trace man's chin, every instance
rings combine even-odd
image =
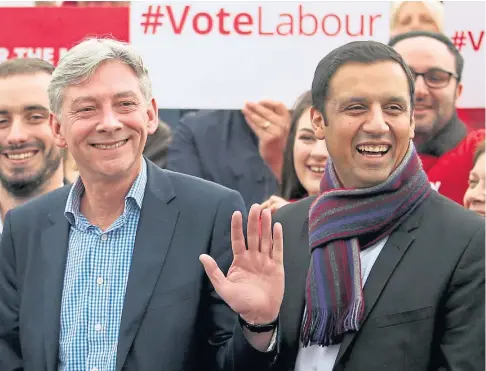
[[[0,182],[2,186],[8,193],[17,198],[28,198],[33,196],[37,194],[40,188],[44,182],[44,178],[42,174],[38,174],[32,175],[28,177],[6,177],[2,174],[0,174]]]

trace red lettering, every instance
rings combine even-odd
[[[169,5],[170,6],[166,6],[166,8],[169,18],[172,27],[175,34],[181,34],[181,33],[183,29],[190,9],[190,6],[185,5],[183,13],[178,25],[177,26],[176,21],[173,14],[171,6]]]
[[[369,32],[369,36],[373,36],[374,35],[373,26],[375,20],[381,18],[381,15],[372,15],[374,16],[369,16],[369,26],[370,24]]]
[[[291,14],[285,13],[284,14],[280,14],[280,17],[286,17],[290,20],[289,21],[284,23],[280,23],[277,27],[277,33],[282,36],[294,35],[293,34],[293,18]],[[284,32],[280,29],[284,28],[284,26],[288,27],[288,28],[287,32]]]
[[[230,14],[226,12],[225,12],[223,8],[221,8],[219,12],[218,11],[217,16],[219,20],[219,30],[220,34],[225,35],[229,35],[230,33],[229,31],[224,28],[224,22],[225,18],[229,16]]]
[[[300,35],[310,36],[314,35],[317,31],[318,25],[318,21],[316,17],[312,14],[303,14],[303,6],[299,4],[299,29]],[[304,19],[309,17],[313,19],[314,24],[313,29],[310,33],[306,33],[303,28]]]
[[[259,35],[266,36],[274,35],[274,33],[272,32],[264,32],[262,29],[262,8],[260,5],[258,8],[258,31]]]
[[[194,16],[193,21],[193,28],[195,32],[201,35],[209,34],[208,33],[212,31],[213,23],[212,18],[208,13],[202,12],[203,13],[198,13]],[[201,29],[200,27],[199,20],[203,18],[205,18],[207,21],[206,29]]]
[[[333,14],[329,14],[325,16],[322,21],[322,29],[325,35],[328,36],[335,36],[340,33],[341,27],[341,21],[339,17],[337,15]],[[333,17],[337,22],[337,28],[335,32],[333,33],[328,32],[327,29],[326,24],[327,26],[327,19],[331,17]]]
[[[241,26],[249,26],[253,25],[253,19],[251,15],[247,13],[240,13],[235,17],[234,22],[234,28],[237,33],[241,35],[248,35],[252,34],[252,30],[243,30],[242,31]],[[242,19],[245,18],[244,20]]]
[[[484,31],[481,31],[480,34],[479,39],[476,44],[473,33],[470,31],[468,31],[468,35],[472,45],[474,51],[478,51],[481,47],[482,42],[484,34]]]
[[[364,15],[361,15],[360,18],[360,27],[358,32],[357,33],[353,33],[350,31],[350,27],[349,27],[351,22],[350,17],[351,16],[347,15],[345,16],[346,32],[349,36],[354,36],[352,37],[359,36],[364,36]]]

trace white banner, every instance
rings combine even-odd
[[[161,108],[238,109],[247,101],[256,101],[266,98],[282,101],[290,107],[299,95],[310,88],[314,72],[318,62],[331,50],[347,42],[371,39],[387,43],[389,36],[389,2],[326,1],[312,2],[225,2],[162,3],[132,2],[130,18],[130,42],[142,53],[153,82],[154,93]],[[484,107],[484,49],[482,39],[484,32],[484,3],[465,2],[450,4],[446,2],[448,36],[465,33],[466,41],[461,50],[466,58],[464,77],[465,90],[460,107]]]
[[[478,108],[485,107],[486,57],[485,59],[486,43],[484,32],[486,17],[486,7],[484,1],[444,1],[445,13],[445,34],[449,36],[463,56],[465,61],[462,80],[464,87],[462,95],[458,102],[459,107],[464,108]]]

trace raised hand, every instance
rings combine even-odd
[[[272,195],[270,198],[261,204],[262,209],[269,209],[273,215],[279,208],[280,208],[290,203],[290,202],[278,196]]]
[[[283,163],[283,155],[286,145],[290,129],[291,119],[291,113],[283,103],[270,100],[263,100],[259,102],[247,102],[243,107],[242,111],[248,124],[252,130],[259,138],[259,152],[261,157],[270,168],[274,174],[280,181]]]
[[[272,226],[270,210],[262,210],[260,205],[254,204],[249,211],[247,233],[248,248],[246,248],[243,230],[242,216],[240,212],[235,212],[232,217],[231,226],[231,236],[234,259],[226,277],[217,265],[213,258],[204,254],[199,257],[210,280],[219,296],[236,312],[247,322],[255,324],[266,324],[274,321],[278,316],[284,292],[283,239],[282,227],[278,222],[274,225],[272,238]]]

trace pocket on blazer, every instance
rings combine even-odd
[[[196,297],[196,282],[191,282],[165,291],[159,292],[154,292],[150,300],[149,304],[147,308],[147,312],[153,311],[162,307],[176,305]]]
[[[375,317],[375,322],[377,325],[377,327],[386,327],[401,324],[413,322],[430,318],[433,314],[433,307],[429,306],[430,307],[426,307],[413,310],[396,313],[378,317]]]

